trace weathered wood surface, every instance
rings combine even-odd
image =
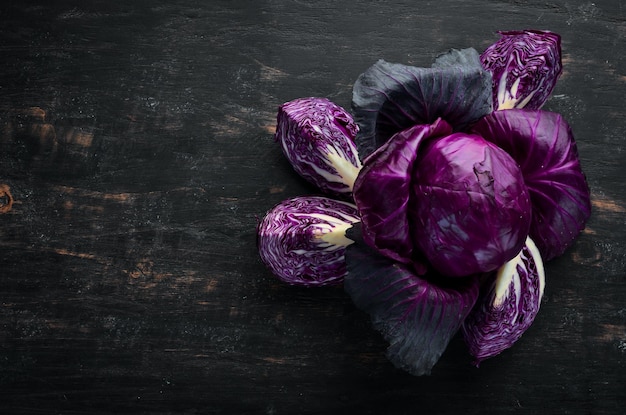
[[[484,0],[309,2],[290,0],[240,1],[91,1],[18,1],[0,6],[0,343],[0,413],[155,413],[159,414],[430,413],[500,414],[514,413],[619,414],[626,408],[626,151],[626,6],[619,0],[488,1]],[[340,288],[305,290],[282,285],[265,270],[256,253],[254,227],[263,212],[287,197],[315,192],[292,172],[272,138],[277,105],[300,96],[325,96],[349,108],[353,80],[378,58],[423,66],[447,48],[485,47],[496,40],[496,31],[523,28],[549,29],[562,34],[565,72],[546,109],[561,112],[572,126],[592,191],[594,212],[587,229],[567,254],[547,265],[548,283],[540,314],[532,327],[512,349],[474,369],[460,339],[455,339],[429,377],[412,377],[393,368],[384,357],[385,343]]]

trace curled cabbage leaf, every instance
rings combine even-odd
[[[539,248],[544,261],[548,261],[562,254],[574,241],[584,227],[591,213],[590,191],[580,163],[575,140],[570,127],[560,114],[539,110],[514,109],[505,111],[496,111],[480,120],[474,127],[472,131],[492,142],[510,154],[519,165],[530,196],[532,207],[532,216],[529,234]]]
[[[426,139],[451,134],[453,129],[445,121],[438,119],[431,125],[417,125],[396,135],[365,160],[364,166],[356,181],[353,196],[360,212],[363,223],[363,239],[370,245],[389,258],[405,263],[409,263],[415,260],[408,210],[411,193],[411,174],[420,147]]]
[[[475,276],[462,279],[449,280],[437,275],[419,276],[413,272],[411,268],[382,256],[366,245],[360,236],[361,224],[356,224],[347,232],[347,236],[356,242],[346,249],[347,274],[344,283],[344,288],[358,308],[369,314],[374,328],[382,334],[389,343],[386,356],[394,366],[416,376],[429,374],[471,310],[478,297],[479,289],[479,279]]]
[[[506,31],[500,32],[501,38],[485,50],[480,56],[483,67],[492,74],[493,82],[493,100],[494,110],[517,108],[540,109],[548,99],[555,86],[562,71],[561,52],[561,37],[554,32],[535,30],[525,30],[523,31]]]
[[[344,196],[349,195],[359,171],[361,164],[354,141],[358,128],[351,115],[344,109],[325,98],[310,97],[301,98],[282,104],[278,110],[275,140],[280,142],[283,152],[297,173],[327,194]]]
[[[474,364],[478,366],[481,361],[494,356],[511,347],[533,323],[538,312],[545,287],[545,273],[540,253],[532,240],[528,238],[524,247],[516,257],[504,265],[481,288],[481,292],[474,308],[463,323],[462,332],[465,341],[474,360]]]
[[[268,211],[257,227],[257,246],[261,259],[276,277],[290,285],[311,286],[320,286],[340,284],[346,273],[345,248],[353,242],[345,237],[346,230],[359,220],[356,206],[350,203],[319,196],[304,196],[285,200]]]
[[[416,67],[379,60],[359,76],[353,87],[352,108],[355,120],[360,128],[356,141],[362,160],[396,133],[418,124],[430,124],[441,117],[456,130],[461,130],[492,110],[491,95],[491,75],[482,68],[477,50],[471,48],[460,50],[452,50],[438,58],[431,68]]]

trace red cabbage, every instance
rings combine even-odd
[[[409,207],[409,216],[412,220],[413,232],[413,242],[437,270],[444,275],[457,276],[493,271],[512,258],[520,251],[528,234],[531,210],[528,193],[519,168],[514,161],[506,152],[479,136],[462,133],[456,133],[449,136],[429,141],[419,152],[412,176],[412,197]]]
[[[302,98],[283,104],[279,110],[275,137],[296,171],[325,192],[342,198],[352,194],[356,205],[321,197],[301,197],[287,200],[272,208],[258,225],[257,242],[261,260],[281,280],[293,285],[314,286],[342,283],[356,306],[370,314],[374,326],[389,343],[386,355],[395,366],[415,375],[429,374],[459,327],[476,365],[510,347],[532,324],[538,311],[545,284],[543,262],[563,253],[583,228],[590,214],[590,195],[571,130],[560,115],[538,110],[547,100],[562,71],[560,36],[543,30],[501,32],[501,39],[479,55],[474,49],[452,50],[438,57],[429,69],[379,61],[363,73],[354,84],[352,106],[354,117],[326,98]]]
[[[345,249],[352,241],[345,237],[345,231],[359,220],[356,206],[350,203],[317,196],[307,196],[285,200],[269,210],[259,224],[257,230],[257,245],[260,257],[273,274],[286,283],[303,286],[321,286],[341,283],[346,273]]]
[[[498,270],[481,288],[481,292],[474,308],[464,322],[462,326],[462,334],[476,365],[486,359],[494,356],[511,347],[531,325],[538,313],[545,286],[545,274],[541,257],[536,246],[529,237],[524,247],[518,255]]]
[[[561,39],[559,35],[548,31],[531,30],[499,32],[502,37],[480,55],[482,66],[493,75],[493,105],[495,110],[517,108],[540,109],[546,101],[553,90],[562,71],[561,52]]]
[[[352,190],[352,186],[361,166],[354,140],[358,131],[358,127],[349,113],[339,106],[324,98],[299,98],[281,105],[278,112],[275,139],[280,142],[283,152],[292,165],[296,172],[323,191],[332,195],[348,195]]]
[[[415,264],[418,272],[424,269],[421,265],[423,258],[438,272],[447,276],[462,276],[495,270],[516,255],[522,247],[527,236],[530,222],[530,204],[527,190],[518,166],[506,152],[479,136],[462,133],[450,134],[450,126],[441,119],[429,126],[416,126],[397,134],[365,160],[363,168],[354,185],[354,200],[361,214],[364,240],[382,254],[397,261]],[[384,194],[376,189],[385,189]]]
[[[520,166],[529,193],[532,206],[532,218],[530,228],[530,236],[538,247],[545,262],[562,254],[573,242],[584,226],[591,213],[590,191],[581,167],[574,137],[569,126],[560,114],[538,110],[515,110],[497,111],[485,117],[474,126],[473,131],[508,152]]]

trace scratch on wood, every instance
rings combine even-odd
[[[110,259],[104,258],[93,254],[81,252],[72,251],[62,248],[56,248],[51,251],[59,255],[68,256],[83,259],[90,260],[106,266],[111,266],[112,262]]]
[[[217,287],[218,283],[218,280],[216,279],[212,279],[208,281],[206,286],[205,291],[209,293],[214,291]]]
[[[595,198],[591,201],[593,207],[599,210],[607,212],[616,213],[622,213],[626,212],[626,208],[622,206],[615,201],[610,199],[601,199]]]
[[[126,272],[130,278],[135,279],[139,278],[143,276],[154,276],[153,268],[154,262],[147,258],[143,258],[136,263],[134,269]],[[154,283],[149,285],[147,288],[150,288],[157,284]]]
[[[598,340],[605,342],[612,342],[618,340],[626,340],[626,325],[608,324],[601,324],[602,333],[598,337],[597,335]]]
[[[261,359],[263,360],[263,361],[274,364],[285,364],[285,359],[273,357],[265,357]]]
[[[10,110],[11,114],[15,116],[25,117],[29,117],[42,122],[45,122],[47,114],[45,110],[39,107],[31,107],[15,109]]]
[[[286,76],[287,74],[283,71],[277,68],[269,66],[254,58],[255,63],[257,63],[261,68],[261,79],[267,81],[272,81]]]
[[[90,259],[92,260],[97,258],[96,256],[92,254],[75,252],[60,248],[54,250],[57,254],[77,257],[83,259]]]
[[[272,194],[284,193],[286,187],[284,186],[273,186],[269,188],[269,193]]]
[[[9,212],[12,208],[13,202],[13,197],[10,191],[10,187],[6,184],[0,184],[0,214],[4,214]]]
[[[69,195],[73,195],[77,194],[83,197],[89,197],[107,200],[112,200],[121,203],[129,203],[134,199],[134,195],[130,193],[105,193],[94,191],[85,190],[67,186],[55,186],[55,190],[56,189],[61,193]]]
[[[269,125],[264,125],[263,128],[267,133],[274,135],[276,131],[276,125],[274,124],[267,124]]]
[[[132,266],[127,269],[122,269],[122,273],[128,277],[129,284],[140,289],[145,290],[153,289],[165,283],[174,291],[180,287],[188,287],[196,283],[199,279],[195,270],[181,270],[177,272],[164,271],[162,267],[151,258],[145,257],[140,259]]]
[[[596,231],[593,229],[587,226],[582,232],[585,234],[594,235],[596,234]]]
[[[60,329],[67,329],[68,325],[64,322],[63,321],[46,319],[45,322],[48,327],[48,328],[53,329],[59,330]]]
[[[72,127],[70,128],[62,134],[58,133],[57,137],[67,144],[69,144],[85,148],[91,147],[94,137],[93,133],[81,130],[82,129]]]
[[[94,213],[100,214],[104,213],[104,207],[100,206],[81,205],[79,209],[84,211],[91,212],[96,212]],[[64,204],[64,208],[67,210],[72,210],[74,206],[73,203],[68,201]]]

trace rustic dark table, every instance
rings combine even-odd
[[[46,414],[147,413],[154,414],[430,414],[504,414],[509,413],[622,414],[626,407],[626,7],[621,0],[474,0],[329,2],[288,0],[24,1],[0,5],[0,414]],[[542,308],[533,326],[512,349],[474,368],[461,339],[455,337],[430,376],[414,377],[395,369],[384,357],[386,344],[341,288],[295,289],[274,279],[259,260],[255,244],[255,224],[265,211],[285,198],[316,192],[293,172],[273,138],[277,105],[300,96],[324,96],[349,109],[352,85],[357,76],[378,59],[423,66],[448,48],[484,48],[497,39],[496,31],[526,28],[548,29],[562,34],[564,73],[546,109],[562,113],[573,128],[592,193],[594,211],[586,229],[566,255],[547,264],[548,281]]]

